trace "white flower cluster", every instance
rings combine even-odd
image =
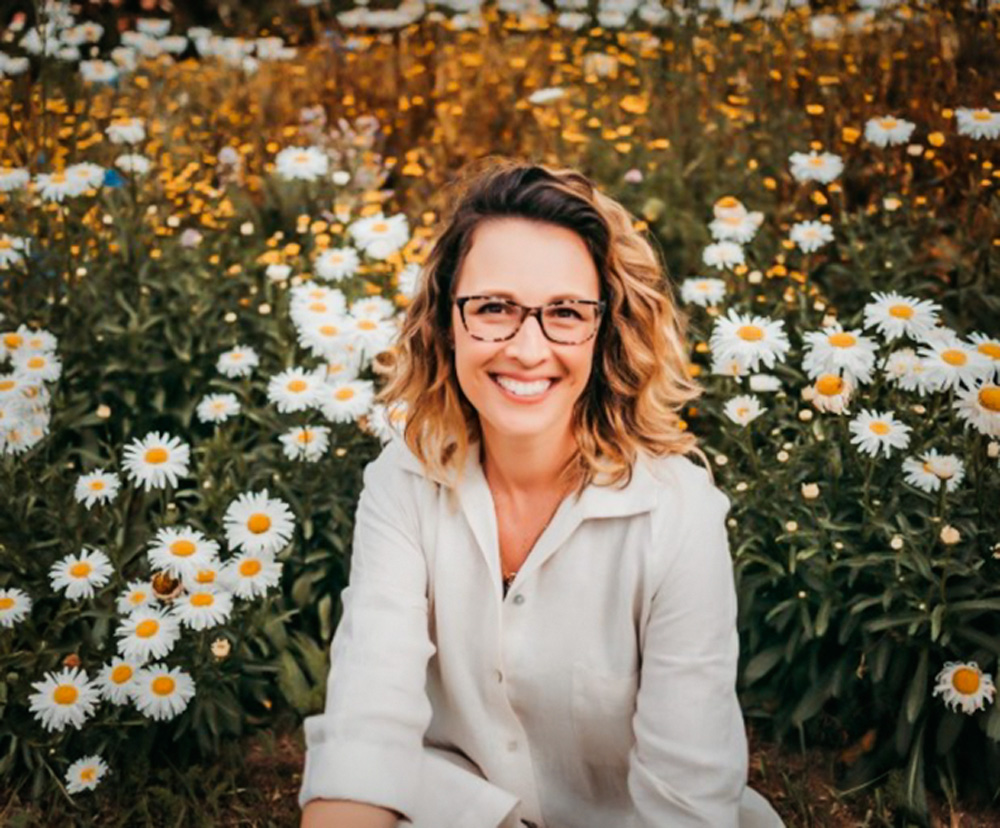
[[[33,330],[22,324],[17,329],[0,332],[0,456],[8,454],[21,454],[39,443],[48,432],[51,419],[50,401],[52,396],[46,384],[58,381],[63,367],[56,353],[57,338],[46,330]]]

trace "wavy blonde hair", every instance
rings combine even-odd
[[[681,426],[679,412],[703,392],[687,371],[686,322],[670,296],[664,269],[649,242],[634,227],[633,217],[616,201],[600,192],[578,171],[494,158],[466,169],[460,177],[453,212],[436,239],[422,271],[419,287],[406,313],[400,339],[383,371],[388,380],[375,399],[390,406],[406,404],[405,442],[422,462],[429,477],[453,489],[460,478],[470,444],[483,438],[477,413],[460,388],[450,346],[454,293],[460,270],[478,225],[494,219],[515,217],[558,225],[577,233],[589,248],[597,269],[606,310],[600,322],[591,376],[573,411],[572,427],[579,451],[563,471],[565,481],[578,481],[577,496],[589,485],[628,485],[640,449],[654,456],[695,453],[712,472],[693,435]]]

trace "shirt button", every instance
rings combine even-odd
[[[517,605],[523,604],[525,597],[521,594],[517,594],[513,599],[513,603]]]
[[[516,751],[518,747],[518,743],[516,740],[508,741],[507,747],[508,751],[512,752]]]

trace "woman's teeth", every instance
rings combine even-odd
[[[552,383],[552,380],[541,380],[529,383],[521,382],[501,376],[496,376],[495,380],[501,387],[518,396],[536,396],[546,392]]]

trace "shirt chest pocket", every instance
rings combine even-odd
[[[593,765],[626,765],[628,753],[634,742],[633,723],[639,679],[639,671],[628,674],[602,673],[583,663],[576,663],[573,668],[572,679],[571,715],[573,728],[583,752],[584,761]]]

